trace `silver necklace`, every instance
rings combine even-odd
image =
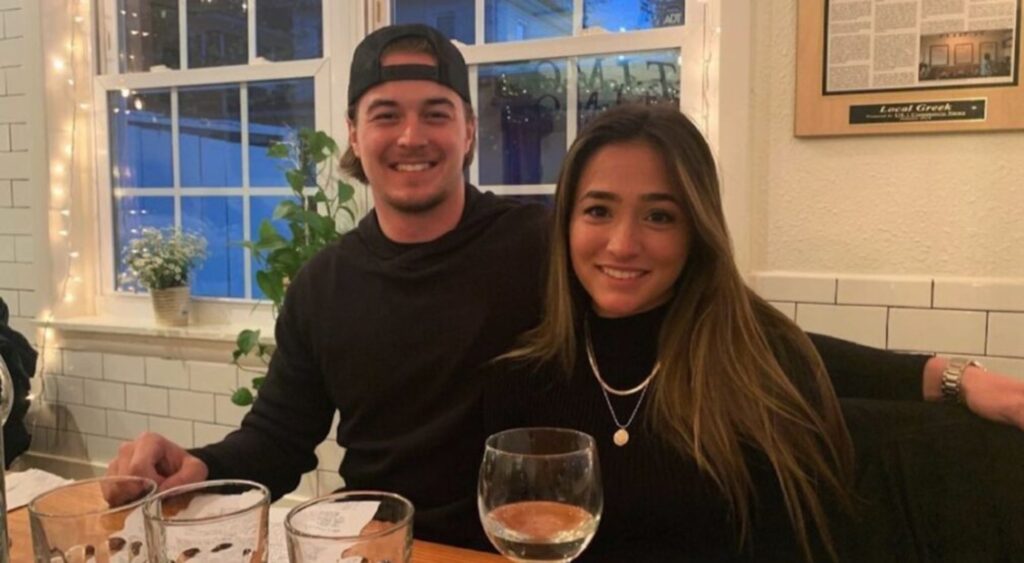
[[[584,319],[584,327],[586,351],[591,370],[599,384],[603,395],[614,423],[618,429],[613,435],[613,443],[617,446],[622,447],[628,443],[630,436],[628,430],[635,418],[643,401],[650,383],[660,368],[660,362],[656,362],[648,376],[638,385],[630,389],[624,390],[615,389],[605,382],[600,373],[593,350],[588,320]],[[641,393],[626,423],[621,423],[610,400],[610,393],[619,396],[629,396],[637,393]]]

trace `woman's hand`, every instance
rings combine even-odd
[[[974,413],[989,420],[1012,425],[1024,430],[1024,380],[1000,373],[986,370],[975,366],[970,366],[964,371],[961,381],[961,391],[965,405]]]

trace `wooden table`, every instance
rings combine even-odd
[[[497,555],[467,550],[444,545],[431,543],[418,540],[414,542],[412,563],[507,563],[507,560]],[[30,529],[27,508],[22,508],[8,513],[8,527],[12,545],[10,561],[14,563],[29,563],[33,561]]]

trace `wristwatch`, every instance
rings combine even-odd
[[[950,402],[963,403],[964,399],[962,391],[962,376],[965,370],[971,366],[975,366],[984,369],[981,363],[971,359],[962,357],[951,357],[947,365],[942,374],[941,383],[941,390],[944,400]]]

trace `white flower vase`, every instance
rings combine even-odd
[[[190,286],[180,286],[163,289],[156,289],[150,290],[156,323],[164,326],[188,326],[191,307],[190,292]]]

